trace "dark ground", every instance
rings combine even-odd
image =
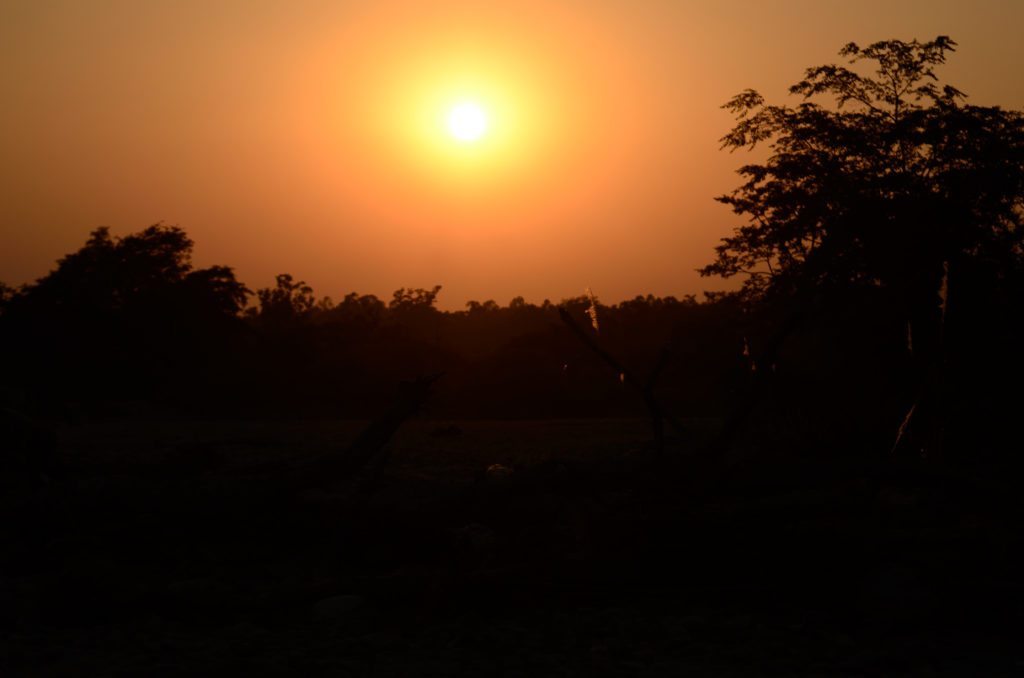
[[[376,465],[350,482],[296,486],[288,480],[288,465],[349,443],[363,426],[358,422],[217,422],[108,420],[64,427],[57,442],[61,470],[44,483],[26,473],[4,476],[0,562],[0,672],[6,676],[319,675],[356,676],[715,676],[1024,675],[1021,513],[1012,478],[1001,472],[926,460],[803,458],[715,467],[688,453],[694,442],[671,442],[664,462],[652,458],[646,422],[637,420],[462,422],[412,421],[400,430]],[[697,440],[716,423],[690,421]]]

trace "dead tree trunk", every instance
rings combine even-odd
[[[677,436],[682,436],[683,426],[663,408],[654,395],[653,390],[660,375],[668,361],[669,355],[667,348],[662,350],[657,362],[646,380],[642,381],[638,379],[613,356],[598,344],[596,340],[580,327],[564,307],[557,309],[561,319],[578,339],[607,364],[616,374],[620,375],[624,382],[639,393],[650,416],[656,452],[660,458],[664,452],[664,422],[668,422]]]
[[[331,450],[300,462],[288,461],[276,461],[240,470],[239,475],[252,476],[276,475],[281,478],[288,492],[293,492],[336,485],[352,478],[371,464],[376,458],[379,462],[381,452],[403,423],[417,413],[430,397],[432,385],[443,375],[440,373],[401,383],[397,397],[388,408],[368,424],[350,445],[344,448]]]
[[[323,474],[327,477],[340,480],[352,476],[364,468],[377,456],[403,423],[417,413],[430,397],[432,384],[443,375],[436,374],[401,384],[398,395],[390,407],[368,425],[348,448],[340,453],[330,452],[308,461],[308,471],[317,475]]]

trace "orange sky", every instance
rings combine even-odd
[[[108,225],[120,235],[159,221],[183,226],[195,240],[198,264],[231,264],[250,287],[270,285],[275,273],[289,272],[336,299],[351,291],[387,296],[398,287],[443,285],[441,306],[459,309],[467,299],[562,299],[591,287],[607,303],[645,293],[682,295],[722,286],[695,274],[736,220],[712,198],[736,185],[735,169],[750,158],[717,150],[732,120],[718,105],[748,86],[779,102],[806,66],[833,61],[845,42],[951,35],[960,45],[942,74],[978,103],[1024,109],[1023,1],[962,2],[958,0],[830,2],[595,0],[575,2],[263,1],[6,0],[0,7],[0,280],[16,285],[44,275],[56,258],[81,246],[92,227]],[[490,134],[477,144],[457,144],[436,121],[450,103],[466,96],[480,101],[491,118]]]

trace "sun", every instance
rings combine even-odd
[[[450,109],[447,120],[449,133],[457,140],[463,142],[472,142],[481,138],[487,132],[488,124],[487,116],[483,108],[478,104],[472,101],[461,101]]]

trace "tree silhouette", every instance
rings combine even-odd
[[[352,292],[345,295],[341,302],[334,306],[329,313],[330,317],[335,321],[345,326],[352,328],[368,329],[379,325],[386,309],[385,303],[374,295],[362,295]]]
[[[745,165],[738,171],[745,180],[735,191],[717,199],[748,219],[717,247],[717,260],[700,270],[703,275],[747,275],[742,291],[748,299],[773,302],[759,308],[787,310],[751,349],[755,364],[773,365],[784,341],[821,311],[859,304],[863,324],[880,311],[887,338],[876,362],[884,365],[894,345],[903,342],[913,376],[905,385],[917,430],[914,448],[939,450],[950,412],[969,409],[960,393],[993,392],[980,378],[978,355],[990,355],[988,371],[1006,370],[1007,351],[993,343],[998,336],[1017,336],[1017,329],[997,322],[1020,303],[1024,266],[1024,116],[1019,112],[964,104],[965,94],[939,81],[936,72],[957,43],[941,35],[931,42],[888,40],[861,47],[852,42],[839,51],[849,64],[812,67],[789,91],[804,100],[796,106],[768,105],[757,91],[746,90],[723,106],[735,114],[737,123],[721,142],[731,150],[767,144],[771,153],[764,162]],[[959,322],[947,328],[948,306],[953,306]],[[770,381],[770,374],[760,371],[755,382]]]
[[[56,268],[33,285],[27,287],[22,295],[27,306],[43,310],[49,314],[60,311],[85,316],[154,309],[165,311],[169,305],[192,312],[197,305],[227,315],[236,315],[244,306],[249,292],[228,267],[218,266],[205,269],[194,269],[191,260],[194,243],[180,227],[157,224],[125,237],[113,238],[106,227],[94,229],[84,247],[59,260]]]
[[[18,358],[7,367],[12,379],[59,399],[63,387],[90,397],[102,390],[132,394],[136,398],[162,389],[163,383],[186,389],[184,378],[208,368],[237,337],[238,316],[250,293],[227,266],[196,269],[191,262],[193,242],[180,227],[157,224],[125,237],[112,237],[107,227],[94,230],[83,247],[59,260],[55,270],[12,296],[5,308],[3,347]]]
[[[276,276],[274,288],[264,288],[257,291],[259,305],[258,309],[251,309],[252,314],[262,325],[278,327],[286,326],[307,315],[315,308],[317,304],[312,288],[303,281],[297,281],[289,274],[280,274]]]
[[[394,313],[421,313],[436,310],[434,306],[438,295],[442,288],[439,284],[429,290],[421,288],[411,289],[401,288],[393,293],[393,298],[388,304],[388,309]]]
[[[2,316],[7,305],[15,295],[15,290],[9,286],[2,282],[0,282],[0,316]]]
[[[482,302],[471,300],[465,304],[466,308],[469,313],[485,313],[498,311],[501,307],[493,300],[489,300]]]
[[[1024,117],[1018,112],[962,104],[965,95],[949,85],[940,85],[934,70],[956,46],[947,36],[928,42],[888,40],[862,48],[851,42],[840,51],[851,67],[828,65],[811,68],[789,91],[805,100],[795,107],[768,105],[757,91],[747,89],[723,106],[738,118],[735,126],[721,141],[730,150],[768,144],[772,155],[763,163],[746,165],[738,171],[746,181],[732,193],[717,199],[749,219],[717,248],[717,259],[700,271],[704,275],[747,275],[743,290],[756,296],[816,287],[878,286],[892,292],[905,307],[937,307],[940,282],[947,264],[953,279],[980,262],[1000,275],[1021,270],[1024,192]],[[874,65],[873,73],[861,74],[852,67],[867,62]],[[821,94],[833,98],[832,106],[811,101]]]

